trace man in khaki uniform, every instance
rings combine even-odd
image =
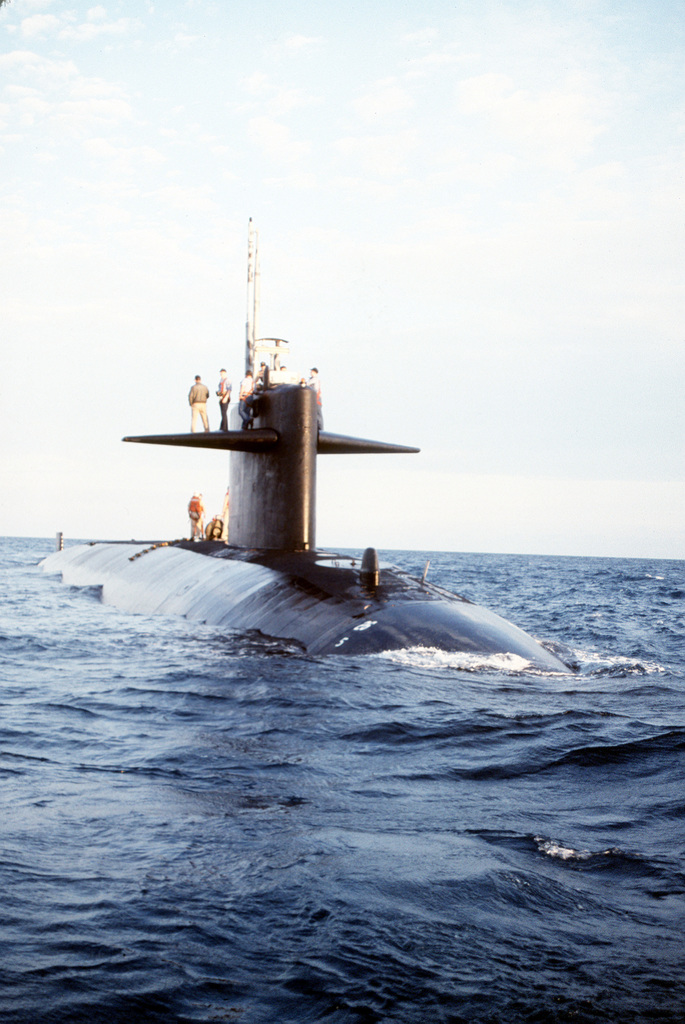
[[[191,421],[191,432],[195,432],[199,431],[199,421],[201,418],[205,431],[209,431],[206,403],[209,397],[209,390],[206,385],[202,384],[200,375],[195,375],[195,384],[191,387],[188,398],[192,412]]]

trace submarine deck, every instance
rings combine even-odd
[[[417,647],[474,653],[504,653],[517,655],[545,671],[569,671],[558,658],[517,627],[468,599],[416,578],[389,563],[381,562],[378,585],[368,586],[361,577],[361,558],[319,550],[304,552],[237,548],[219,541],[175,541],[150,544],[99,542],[71,547],[47,557],[43,564],[47,571],[61,571],[65,582],[80,586],[101,585],[103,600],[127,611],[149,614],[176,614],[225,629],[256,630],[268,636],[294,641],[310,654],[350,653],[362,654]]]

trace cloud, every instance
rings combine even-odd
[[[294,174],[287,177],[265,177],[264,182],[271,187],[283,190],[294,190],[300,192],[311,192],[319,187],[318,177],[312,172],[303,172],[298,174]]]
[[[467,182],[477,187],[479,191],[483,189],[490,189],[506,181],[520,168],[520,161],[511,154],[500,151],[486,155],[482,153],[474,152],[472,148],[459,144],[448,146],[436,155],[436,163],[432,178],[433,183],[437,186],[451,182],[456,179]]]
[[[278,91],[269,102],[268,107],[271,114],[276,117],[287,113],[293,110],[310,106],[318,102],[312,95],[300,89],[284,89]]]
[[[247,77],[242,79],[240,84],[244,91],[254,96],[263,96],[268,94],[271,90],[271,82],[268,75],[261,71],[256,71]]]
[[[340,176],[329,180],[330,189],[352,202],[356,202],[361,199],[376,203],[382,202],[386,203],[396,199],[403,183],[399,181],[390,182],[366,175],[362,176]]]
[[[309,143],[296,141],[292,137],[290,129],[285,125],[268,117],[264,116],[251,119],[248,125],[248,136],[262,151],[266,156],[279,163],[293,163],[305,158],[309,155],[311,148]]]
[[[156,189],[155,196],[168,206],[185,211],[200,212],[211,212],[219,209],[218,205],[212,197],[212,190],[210,186],[186,187],[172,185]]]
[[[306,36],[299,34],[290,34],[280,44],[284,50],[292,52],[300,52],[304,50],[310,50],[322,44],[323,40],[321,37],[316,37]]]
[[[141,27],[140,19],[124,17],[114,20],[108,20],[106,8],[96,5],[86,12],[85,20],[78,23],[73,11],[67,11],[58,16],[54,14],[34,14],[22,19],[19,25],[19,32],[24,39],[40,38],[52,34],[56,35],[59,39],[86,42],[102,35],[123,35]],[[34,4],[35,8],[48,5]],[[11,31],[16,31],[15,27],[11,27]]]
[[[28,50],[15,50],[0,56],[0,69],[6,69],[8,73],[26,79],[31,79],[33,85],[54,88],[78,76],[77,68],[73,61],[67,60],[54,60]]]
[[[87,155],[106,164],[110,170],[121,176],[132,177],[139,170],[141,165],[158,164],[164,162],[165,158],[158,150],[151,146],[123,146],[114,144],[105,138],[96,137],[84,140],[83,147]]]
[[[48,112],[52,125],[62,131],[76,137],[83,137],[105,124],[119,124],[132,118],[132,112],[129,102],[120,98],[113,97],[109,98],[68,99],[57,103]]]
[[[298,88],[282,88],[274,84],[266,73],[258,71],[241,80],[240,84],[243,91],[254,99],[252,109],[260,108],[267,116],[278,118],[293,110],[311,106],[320,102],[314,95]]]
[[[13,102],[11,106],[7,105],[6,109],[9,113],[13,108],[17,113],[20,124],[24,126],[31,126],[46,117],[51,109],[51,105],[39,95],[38,91],[26,87],[22,88],[17,87],[7,89],[6,94]]]
[[[425,47],[430,45],[435,41],[438,36],[437,29],[428,27],[421,30],[410,33],[406,33],[402,38],[402,42],[409,46],[416,47],[414,46]]]
[[[59,32],[59,38],[79,42],[86,42],[102,35],[123,35],[140,28],[142,24],[138,18],[120,18],[115,21],[108,21],[100,20],[106,15],[103,8],[93,8],[88,14],[86,21],[80,24],[67,26]]]
[[[393,79],[377,83],[371,91],[354,102],[354,107],[357,113],[364,121],[371,122],[386,119],[395,115],[407,112],[414,107],[414,100],[407,91]]]
[[[384,177],[396,177],[404,172],[404,166],[409,155],[417,149],[418,137],[414,130],[408,130],[399,133],[364,137],[347,137],[338,141],[334,146],[340,154],[359,163],[367,172]]]
[[[603,131],[603,126],[596,120],[597,100],[584,91],[580,82],[561,88],[534,93],[528,90],[516,89],[510,76],[499,73],[489,73],[464,80],[457,86],[457,104],[460,113],[476,117],[482,116],[501,136],[546,165],[556,167],[572,164],[589,151],[594,140]]]
[[[265,54],[269,61],[278,62],[282,60],[301,59],[321,48],[325,42],[323,37],[308,36],[296,33],[289,33],[278,39],[266,49]]]
[[[20,29],[21,35],[25,38],[30,38],[44,35],[56,31],[60,24],[60,19],[54,15],[46,14],[44,15],[34,15],[22,20],[20,24]]]
[[[183,47],[183,48],[194,45],[199,42],[203,41],[204,37],[200,35],[194,35],[187,33],[177,32],[173,41],[179,48]]]
[[[0,70],[4,70],[6,78],[12,79],[3,91],[8,124],[20,128],[41,123],[62,135],[81,137],[101,128],[103,124],[118,124],[132,120],[132,109],[123,89],[117,84],[81,75],[72,61],[47,58],[29,51],[14,51],[0,57]]]
[[[438,71],[442,72],[446,68],[469,59],[468,57],[458,57],[453,54],[442,52],[435,52],[418,57],[410,58],[407,62],[404,76],[406,79],[425,78],[433,72]]]

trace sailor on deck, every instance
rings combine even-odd
[[[205,431],[209,431],[209,427],[206,406],[207,401],[209,397],[209,390],[206,385],[202,384],[200,375],[196,375],[194,384],[191,388],[188,397],[189,404],[192,410],[191,423],[191,432],[196,432],[200,429],[198,421],[201,417]]]
[[[239,414],[242,421],[242,428],[247,429],[251,423],[252,417],[252,405],[254,401],[254,385],[253,376],[251,371],[247,371],[245,376],[240,385],[239,398]]]
[[[231,400],[232,384],[228,378],[226,369],[221,369],[220,374],[220,379],[217,389],[217,393],[219,400],[221,419],[220,430],[227,433],[229,429],[227,416],[229,405]]]
[[[321,383],[318,374],[318,369],[315,367],[310,370],[310,377],[308,381],[308,386],[314,390],[316,394],[317,412],[317,426],[319,430],[323,430],[322,398],[321,395]]]
[[[188,513],[190,521],[191,540],[202,540],[204,536],[204,515],[205,511],[202,494],[195,491],[188,504]]]

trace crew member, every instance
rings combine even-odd
[[[230,504],[229,488],[227,487],[223,505],[222,515],[223,517],[223,528],[221,538],[224,542],[228,543],[229,526]]]
[[[255,388],[264,388],[266,382],[266,378],[267,366],[266,362],[262,361],[261,363],[255,379]]]
[[[248,370],[240,385],[239,398],[239,414],[242,421],[242,429],[248,429],[252,420],[252,407],[254,400],[254,384],[252,372]]]
[[[209,389],[201,381],[200,375],[196,375],[194,384],[191,388],[188,397],[189,404],[192,410],[191,423],[191,432],[197,432],[199,429],[199,418],[204,425],[204,431],[209,431],[209,427],[207,413],[206,404],[209,397]]]
[[[188,513],[190,522],[191,540],[202,540],[204,535],[204,515],[205,511],[202,494],[198,492],[194,492],[188,504]]]
[[[308,386],[314,390],[316,394],[317,412],[317,424],[318,430],[323,430],[322,398],[321,395],[321,383],[318,374],[318,369],[315,367],[310,369],[310,377],[308,381]]]
[[[222,518],[216,514],[208,524],[205,531],[205,536],[207,540],[218,540],[222,538],[223,525]]]
[[[232,385],[228,378],[226,369],[220,369],[220,379],[216,392],[219,399],[221,418],[220,430],[224,432],[228,432],[228,410],[231,399]]]

